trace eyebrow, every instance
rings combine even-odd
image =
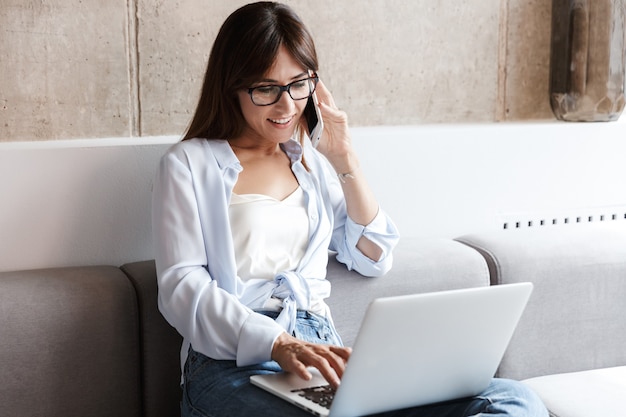
[[[305,76],[308,76],[308,72],[305,71],[295,76],[290,80],[293,81],[294,81]],[[278,83],[278,81],[273,79],[263,79],[261,80],[260,80],[256,83]]]

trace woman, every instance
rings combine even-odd
[[[184,337],[181,355],[183,374],[182,416],[227,416],[298,415],[302,411],[249,384],[250,374],[289,371],[307,379],[311,377],[307,367],[316,367],[332,386],[338,386],[351,349],[342,346],[324,300],[330,294],[330,284],[325,278],[329,249],[337,252],[337,259],[365,276],[380,276],[392,267],[392,250],[399,238],[396,228],[377,203],[360,170],[359,162],[351,144],[346,115],[337,109],[329,91],[317,76],[318,62],[312,38],[298,17],[285,5],[262,1],[239,8],[225,21],[213,45],[196,113],[182,142],[172,147],[161,161],[154,187],[153,218],[159,291],[159,307],[164,316]],[[318,148],[314,150],[304,132],[303,114],[307,99],[316,92],[325,126]]]

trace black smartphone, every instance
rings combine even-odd
[[[311,141],[314,148],[316,148],[320,141],[323,129],[323,122],[316,93],[314,92],[308,99],[304,112],[307,128],[307,133]]]

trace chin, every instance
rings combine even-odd
[[[281,144],[282,143],[286,142],[289,140],[293,138],[296,133],[295,129],[289,132],[283,132],[280,134],[275,136]]]

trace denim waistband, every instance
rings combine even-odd
[[[313,319],[317,320],[322,323],[329,323],[329,320],[327,318],[315,313],[305,310],[297,310],[296,319]],[[279,315],[281,311],[265,310],[261,309],[254,311],[260,314],[262,314],[275,320]]]
[[[297,310],[296,315],[296,323],[292,335],[302,340],[316,343],[331,344],[341,346],[343,345],[341,338],[330,319],[306,310]],[[261,310],[256,311],[273,319],[279,316],[280,312]]]

